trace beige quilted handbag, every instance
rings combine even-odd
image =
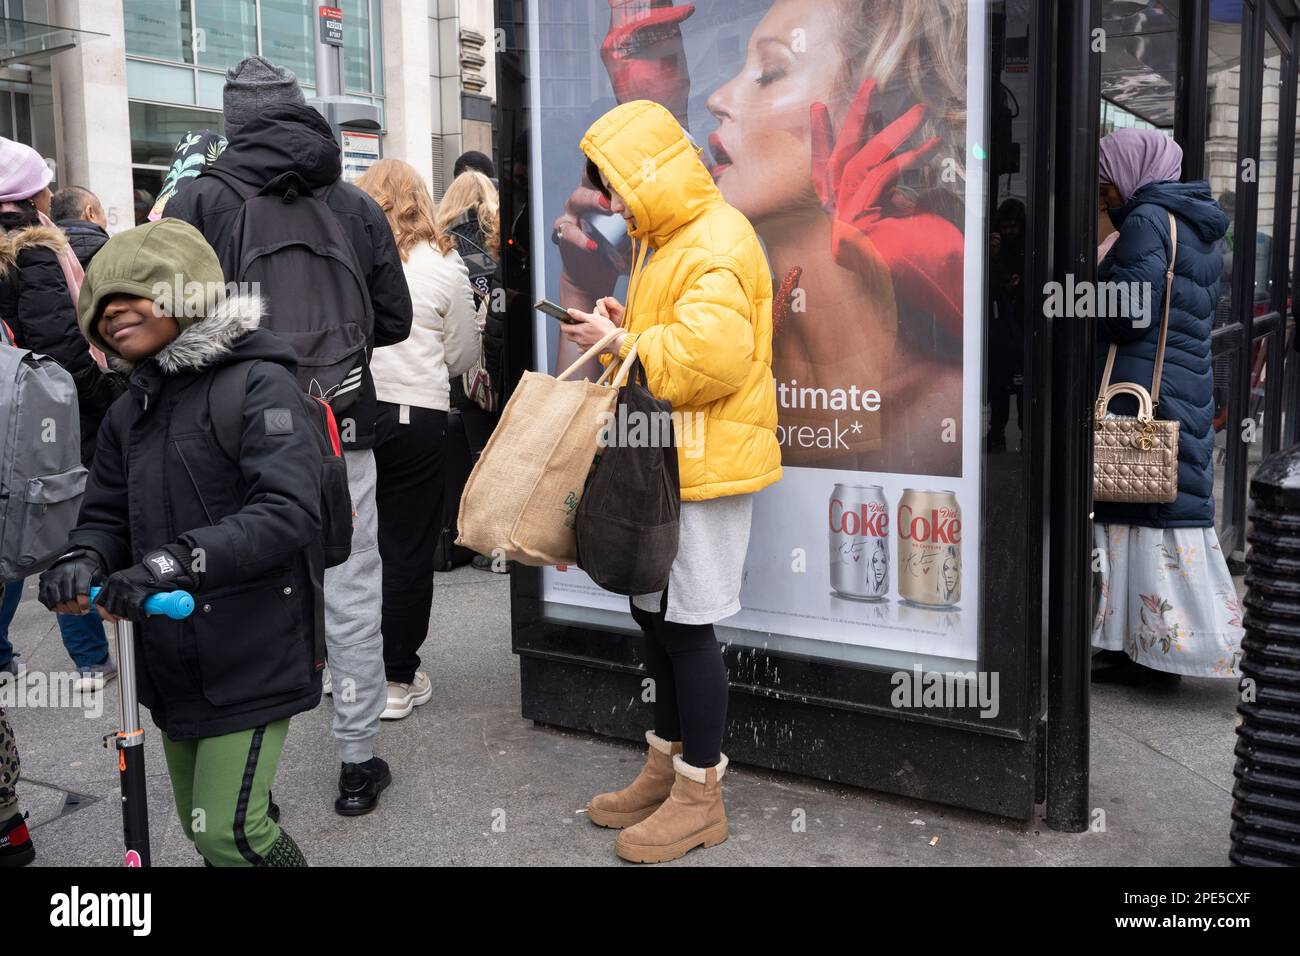
[[[1177,221],[1170,213],[1171,256],[1166,274],[1164,305],[1151,391],[1135,383],[1110,383],[1117,352],[1115,343],[1110,346],[1094,412],[1094,500],[1103,502],[1168,503],[1176,499],[1179,434],[1179,422],[1155,419],[1159,401],[1167,335],[1177,243]],[[1139,401],[1137,418],[1107,416],[1107,410],[1112,399],[1119,394],[1133,395]]]

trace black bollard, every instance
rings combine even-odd
[[[1232,816],[1230,861],[1238,865],[1265,866],[1300,866],[1300,449],[1298,445],[1269,457],[1259,468],[1250,485],[1254,508],[1248,544],[1245,609],[1241,693]]]

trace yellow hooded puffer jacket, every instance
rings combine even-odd
[[[619,105],[594,123],[581,142],[581,150],[602,172],[635,216],[634,259],[623,325],[627,332],[618,357],[625,358],[634,343],[653,394],[683,416],[678,457],[682,500],[697,501],[757,491],[781,479],[775,384],[772,372],[772,286],[769,266],[755,231],[743,214],[725,202],[693,145],[670,112],[658,103],[642,100]]]

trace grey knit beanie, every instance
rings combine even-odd
[[[261,56],[250,56],[227,71],[223,95],[225,133],[229,137],[270,106],[283,102],[305,104],[305,99],[294,72],[278,66]]]

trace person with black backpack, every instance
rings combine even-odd
[[[333,729],[341,762],[336,812],[349,816],[371,812],[391,778],[390,769],[373,751],[388,693],[381,632],[382,572],[377,542],[375,439],[377,407],[369,360],[374,348],[396,344],[408,338],[412,320],[411,299],[391,229],[381,208],[361,190],[341,180],[341,151],[326,120],[307,105],[293,73],[255,55],[228,71],[224,91],[225,132],[230,142],[217,161],[168,203],[164,214],[194,224],[218,253],[227,282],[255,284],[268,303],[267,329],[284,339],[297,352],[299,384],[308,392],[329,400],[341,428],[354,514],[354,529],[349,560],[326,573],[327,695],[337,685]]]
[[[130,368],[127,393],[115,403],[103,425],[77,525],[69,536],[67,552],[40,577],[40,601],[62,613],[90,610],[90,587],[102,586],[95,604],[108,621],[134,621],[139,698],[163,733],[163,748],[181,826],[206,861],[213,866],[305,866],[297,845],[272,818],[270,789],[291,717],[319,704],[324,658],[321,450],[316,425],[296,380],[294,351],[281,339],[257,327],[267,308],[256,295],[228,293],[217,257],[195,228],[168,218],[112,236],[92,261],[78,302],[81,332],[106,354]],[[212,389],[228,367],[244,367],[240,444],[233,459],[211,433]],[[183,622],[144,614],[144,602],[157,591],[190,591],[196,611]],[[176,281],[190,290],[182,301],[167,293]]]

